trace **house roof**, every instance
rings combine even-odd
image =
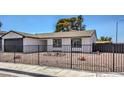
[[[62,38],[75,37],[91,37],[94,33],[96,36],[96,31],[94,30],[88,30],[84,31],[76,31],[62,32],[49,33],[43,34],[37,34],[33,36],[35,36],[39,38]]]
[[[41,39],[54,38],[63,38],[76,37],[91,37],[94,33],[96,36],[96,31],[94,30],[78,31],[76,31],[72,30],[74,31],[64,32],[56,32],[52,33],[38,34],[31,34],[22,32],[10,31],[1,36],[2,37],[11,32],[13,32],[20,35],[24,37],[35,38]]]
[[[27,33],[23,32],[17,32],[12,30],[2,35],[1,37],[5,36],[5,35],[10,33],[11,32],[18,34],[24,37],[35,38],[39,38],[37,37],[32,34]]]

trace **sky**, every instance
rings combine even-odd
[[[69,18],[78,16],[76,15],[38,15],[40,16],[32,15],[33,16],[29,15],[0,15],[0,20],[3,24],[2,29],[4,31],[8,31],[13,30],[22,32],[33,33],[31,34],[38,33],[45,33],[54,32],[55,30],[55,26],[58,20],[62,18]],[[120,20],[124,19],[124,16],[114,15],[115,16],[109,15],[84,15],[84,24],[86,25],[86,29],[89,30],[96,30],[98,38],[102,36],[108,36],[112,37],[113,42],[115,42],[116,28],[116,21],[122,19]],[[118,42],[124,42],[124,21],[119,21],[119,27]]]

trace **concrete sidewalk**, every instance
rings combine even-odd
[[[9,72],[14,73],[18,76],[23,76],[21,77],[26,76],[40,76],[40,77],[44,76],[42,77],[47,76],[45,77],[49,76],[53,76],[66,77],[113,77],[124,76],[124,74],[122,73],[112,73],[114,72],[110,73],[93,73],[85,71],[79,71],[70,69],[66,69],[51,67],[46,66],[32,65],[24,64],[12,63],[4,62],[0,62],[0,71],[8,72],[11,71]],[[22,75],[19,75],[20,74]]]

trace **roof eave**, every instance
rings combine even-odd
[[[39,37],[39,39],[47,39],[60,38],[83,38],[92,37],[90,36],[77,36],[73,37]]]

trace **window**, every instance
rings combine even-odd
[[[62,40],[60,39],[53,39],[53,47],[61,47],[62,45]]]
[[[75,38],[73,39],[72,40],[72,47],[79,48],[82,46],[81,42],[81,38]]]

